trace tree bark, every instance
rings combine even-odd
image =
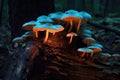
[[[9,0],[9,23],[11,27],[11,31],[12,37],[13,38],[20,35],[24,32],[21,27],[23,23],[33,20],[35,20],[38,16],[42,15],[46,15],[52,12],[54,12],[54,0]]]

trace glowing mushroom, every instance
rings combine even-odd
[[[95,46],[100,48],[104,48],[102,47],[104,46],[96,42],[93,43],[91,43],[91,44],[87,46]]]
[[[29,32],[25,32],[21,37],[24,39],[28,38],[29,37],[34,37],[34,32],[32,31],[27,31]]]
[[[36,22],[34,21],[30,21],[25,23],[22,25],[22,28],[25,30],[32,30],[33,28],[36,24]]]
[[[119,58],[120,60],[120,54],[112,54],[112,56],[117,62]]]
[[[112,57],[112,55],[108,53],[102,53],[101,56],[104,57],[104,61],[108,60],[107,59]]]
[[[88,45],[95,42],[96,40],[94,38],[90,37],[87,37],[83,39],[83,42]]]
[[[93,53],[93,50],[88,48],[78,48],[78,50],[77,51],[82,53],[81,57],[84,57],[86,53]]]
[[[64,12],[67,14],[73,14],[78,13],[78,11],[71,9]]]
[[[52,32],[54,36],[56,32],[59,32],[64,30],[64,27],[60,25],[54,25],[52,26],[57,28],[57,30],[51,30],[51,34]]]
[[[18,47],[18,44],[24,42],[24,39],[21,37],[16,37],[11,41],[14,43],[14,47]]]
[[[87,22],[89,18],[90,20],[92,17],[90,14],[84,11],[82,11],[78,13],[83,16],[82,23],[83,24]]]
[[[82,33],[88,34],[92,34],[92,31],[88,29],[86,29],[82,31],[84,32]]]
[[[87,38],[85,37],[90,38],[93,36],[90,34],[84,33],[82,36],[83,38]]]
[[[58,12],[54,13],[51,13],[48,15],[50,18],[54,20],[58,20],[59,21],[58,24],[60,24],[60,20],[64,13],[62,12]]]
[[[94,53],[98,53],[102,51],[102,49],[96,46],[88,46],[87,48],[94,50],[93,51],[93,54],[92,52],[91,57],[95,54]]]
[[[37,24],[33,29],[33,30],[36,34],[36,38],[38,38],[38,31],[45,31],[46,29],[46,35],[44,41],[44,43],[46,43],[49,35],[49,32],[55,34],[55,32],[58,32],[63,30],[64,29],[61,25],[61,28],[60,25],[55,25],[48,23],[44,24]],[[60,29],[63,28],[62,30]],[[58,28],[58,26],[59,26],[59,27]]]
[[[73,22],[77,22],[78,23],[78,26],[77,26],[77,32],[79,27],[80,28],[80,25],[81,25],[81,19],[82,19],[82,16],[80,14],[78,14],[78,12],[73,12],[73,13],[72,12],[66,13],[62,16],[61,20],[66,21],[67,23],[70,24],[70,28],[69,29],[68,32],[70,32],[72,30]],[[74,13],[74,14],[73,14]]]
[[[52,23],[53,21],[50,17],[43,15],[39,17],[38,17],[36,22],[45,23]]]
[[[71,43],[74,36],[78,36],[76,33],[73,32],[69,33],[65,36],[70,37],[69,45]]]

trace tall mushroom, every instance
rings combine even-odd
[[[82,16],[78,12],[73,12],[73,13],[72,12],[67,12],[62,16],[61,20],[66,21],[67,23],[70,24],[70,28],[69,28],[68,32],[70,32],[72,30],[73,22],[77,22],[78,23],[78,27],[81,25],[81,19],[82,19]],[[74,13],[74,14],[73,14]]]
[[[71,43],[74,36],[78,36],[76,33],[73,32],[69,33],[65,36],[70,37],[69,45]]]
[[[38,31],[45,31],[46,29],[46,35],[44,41],[44,43],[46,43],[48,39],[49,33],[50,31],[50,33],[54,33],[54,35],[56,31],[57,32],[64,30],[64,28],[60,25],[55,25],[48,23],[44,24],[40,24],[40,23],[36,25],[33,29],[33,30],[36,34],[36,38],[38,38]],[[58,28],[58,26],[59,26],[59,27]],[[61,30],[61,28],[62,28],[62,29]]]

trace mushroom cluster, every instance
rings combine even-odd
[[[37,21],[32,21],[26,22],[26,23],[22,25],[22,28],[26,30],[30,30],[36,33],[35,34],[36,38],[38,38],[38,32],[41,31],[46,31],[45,40],[44,38],[44,43],[46,43],[50,32],[51,33],[54,35],[57,31],[58,32],[63,31],[65,29],[60,23],[60,21],[65,22],[68,27],[69,27],[68,31],[68,35],[67,33],[66,37],[70,37],[69,45],[72,41],[73,36],[78,36],[78,34],[77,34],[80,29],[81,24],[89,19],[93,18],[92,17],[89,13],[83,11],[79,12],[75,10],[70,9],[72,10],[68,10],[64,12],[62,12],[50,13],[48,16],[44,15],[39,16],[36,20]],[[73,29],[73,24],[77,24],[76,28],[76,30],[77,28],[76,33],[75,32],[71,32]],[[57,23],[54,21],[58,21]],[[68,26],[69,25],[71,26]]]
[[[100,53],[102,50],[103,46],[96,41],[92,36],[92,31],[91,31],[87,29],[83,30],[82,36],[83,40],[83,44],[84,43],[88,46],[85,48],[90,49],[94,52],[91,52],[90,58],[91,57],[96,53]],[[80,55],[83,55],[82,57],[86,56],[85,55],[86,52],[85,51],[84,55],[82,54]],[[80,53],[79,49],[80,49],[82,48],[78,48],[78,50]]]

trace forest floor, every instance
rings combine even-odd
[[[54,50],[51,52],[58,52],[55,54],[50,55],[52,54],[47,55],[47,60],[46,62],[42,62],[42,63],[46,63],[47,62],[47,66],[45,68],[44,74],[41,74],[41,71],[39,67],[45,65],[40,65],[41,62],[39,60],[40,56],[36,57],[34,63],[33,62],[34,67],[30,72],[28,75],[28,80],[46,80],[46,77],[44,76],[47,76],[47,80],[74,80],[72,79],[79,80],[119,80],[120,68],[120,59],[119,57],[117,62],[111,61],[111,59],[107,61],[107,64],[103,62],[102,62],[96,58],[95,57],[94,61],[90,61],[90,60],[85,58],[81,58],[77,55],[73,54],[72,53],[77,53],[73,51],[71,54],[68,52],[70,51],[64,52],[64,50],[54,49],[56,48],[52,47],[48,49],[45,51],[51,53],[50,50]],[[87,24],[86,27],[86,28],[91,30],[93,32],[93,36],[98,42],[104,46],[102,53],[115,54],[120,54],[120,35],[118,35],[113,32],[95,27],[91,26]],[[3,67],[5,62],[7,61],[6,56],[7,56],[12,53],[11,44],[10,35],[10,31],[9,27],[1,27],[0,32],[1,37],[0,38],[0,72]],[[93,22],[98,23],[105,26],[105,27],[109,26],[118,27],[120,30],[120,20],[102,19],[103,20],[95,21]],[[0,80],[2,80],[2,75],[0,75]],[[38,77],[41,75],[42,77]],[[46,47],[48,47],[47,45]],[[2,73],[1,71],[0,73]],[[111,64],[108,64],[109,63]]]

